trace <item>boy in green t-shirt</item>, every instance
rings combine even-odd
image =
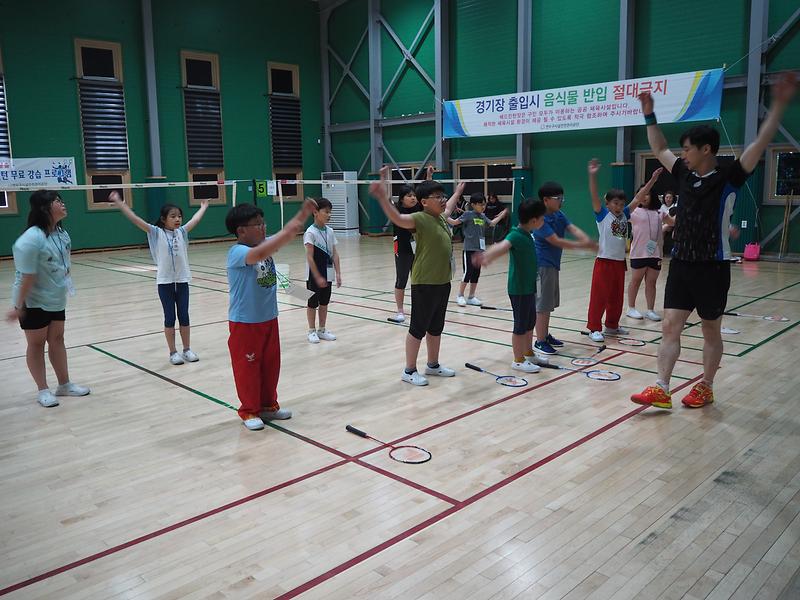
[[[533,332],[536,321],[536,290],[537,268],[536,248],[531,232],[543,226],[546,209],[544,202],[540,200],[525,200],[518,206],[518,215],[519,225],[510,231],[503,241],[494,245],[486,252],[477,255],[472,259],[481,265],[486,265],[508,252],[510,254],[508,276],[508,293],[512,307],[514,324],[512,338],[512,346],[514,357],[511,368],[529,373],[536,373],[541,369],[535,362],[533,346]]]
[[[389,167],[384,166],[380,171],[381,179],[370,186],[370,194],[377,199],[386,215],[395,225],[414,232],[416,240],[416,254],[411,275],[411,294],[412,310],[411,321],[405,345],[406,364],[401,379],[413,385],[423,386],[428,384],[428,379],[417,371],[416,364],[422,338],[426,339],[428,360],[424,375],[452,377],[456,371],[440,365],[438,360],[440,344],[452,277],[452,233],[446,222],[463,190],[464,184],[460,184],[447,202],[443,186],[435,181],[424,181],[417,186],[415,192],[424,211],[402,215],[389,199]]]

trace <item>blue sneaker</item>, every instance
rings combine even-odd
[[[557,352],[549,342],[545,341],[543,342],[537,341],[534,344],[534,349],[538,352],[544,354],[551,355],[555,355]]]
[[[551,346],[556,347],[562,347],[564,344],[564,342],[555,338],[550,334],[548,333],[545,342]]]

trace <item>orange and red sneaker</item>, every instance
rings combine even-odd
[[[641,393],[632,395],[630,400],[633,402],[642,405],[652,406],[657,408],[668,409],[672,409],[671,395],[663,390],[659,385],[646,387]]]
[[[683,405],[690,408],[698,408],[714,402],[713,390],[706,384],[702,382],[698,382],[682,400]]]

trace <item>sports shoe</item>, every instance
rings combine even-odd
[[[482,305],[482,301],[477,297],[474,296],[467,299],[466,302],[467,305],[476,306],[480,306]]]
[[[555,338],[550,334],[548,333],[545,340],[547,343],[554,347],[562,347],[564,346],[564,342],[560,340]]]
[[[712,388],[702,382],[698,382],[682,400],[683,405],[689,408],[698,408],[713,403],[714,399]]]
[[[459,306],[463,306],[462,307],[467,305],[467,303],[466,299],[462,296],[457,296],[456,301]]]
[[[643,315],[634,307],[630,307],[626,313],[626,316],[633,319],[641,320],[643,319]]]
[[[37,402],[43,407],[53,407],[59,405],[59,401],[52,393],[49,389],[38,390]]]
[[[627,335],[631,332],[623,327],[611,328],[605,327],[603,333],[606,335],[614,337],[615,336],[622,336]]]
[[[85,386],[78,385],[71,382],[66,383],[58,386],[55,393],[56,396],[84,396],[90,394],[90,388]]]
[[[526,360],[521,361],[523,362],[517,362],[515,361],[511,363],[511,369],[522,371],[528,373],[536,373],[541,370],[539,366],[530,362]]]
[[[440,365],[437,367],[433,368],[426,365],[425,371],[425,375],[437,376],[444,377],[452,377],[456,374],[454,370]]]
[[[169,362],[173,365],[179,365],[184,364],[184,360],[180,353],[179,354],[177,351],[170,354]]]
[[[654,385],[646,388],[640,393],[631,396],[631,401],[638,404],[652,406],[657,408],[668,409],[672,409],[671,395],[663,390],[660,386]]]
[[[533,354],[534,355],[525,355],[525,361],[538,366],[545,365],[549,365],[550,363],[549,359],[545,356]]]
[[[255,415],[245,415],[243,419],[243,424],[247,429],[255,431],[264,429],[264,423],[260,417]]]
[[[424,386],[428,385],[428,380],[417,371],[409,374],[404,369],[400,380],[416,386]]]
[[[338,338],[333,333],[325,329],[320,329],[316,332],[319,340],[334,341]]]
[[[404,313],[400,312],[399,314],[398,312],[394,318],[394,322],[401,323],[405,322],[405,317]]]
[[[312,330],[308,332],[307,338],[310,343],[314,344],[318,344],[320,341],[320,339],[318,335],[316,330]]]
[[[557,350],[554,349],[551,344],[546,341],[540,341],[536,340],[534,344],[534,350],[543,354],[552,355],[557,354]]]
[[[646,319],[657,322],[662,320],[662,317],[657,313],[651,310],[648,310],[644,315]]]
[[[190,349],[187,349],[183,351],[182,356],[185,361],[190,362],[195,362],[199,361],[199,357]]]
[[[599,331],[591,331],[588,336],[591,341],[596,342],[604,342],[604,334]]]
[[[292,413],[290,410],[279,408],[278,410],[272,411],[264,411],[260,412],[259,416],[262,421],[273,420],[286,420],[292,418]]]

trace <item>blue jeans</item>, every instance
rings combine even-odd
[[[178,320],[181,326],[189,326],[189,288],[188,283],[180,283],[158,284],[158,292],[164,313],[164,326],[167,328],[174,328],[176,319],[176,307]]]

